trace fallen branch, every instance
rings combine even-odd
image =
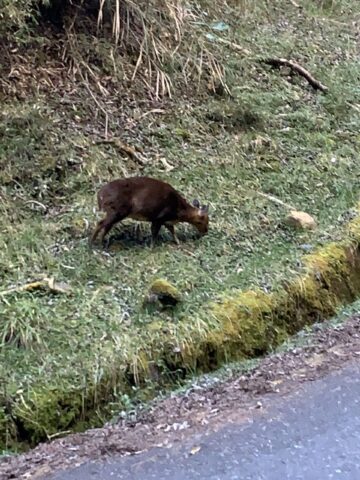
[[[328,87],[327,87],[317,80],[304,68],[292,60],[288,60],[283,58],[267,58],[269,59],[262,60],[262,62],[277,68],[284,66],[286,66],[297,73],[301,76],[305,78],[308,82],[315,90],[319,90],[325,93],[328,91]]]
[[[277,198],[272,195],[264,193],[259,191],[255,191],[254,193],[267,199],[282,206],[291,210],[298,210],[293,206],[288,204]]]
[[[167,112],[163,109],[156,108],[151,110],[150,110],[142,114],[139,118],[139,120],[145,118],[147,115],[156,113],[163,114]]]
[[[121,153],[124,153],[133,160],[143,166],[146,162],[142,159],[138,153],[140,150],[139,148],[130,146],[124,143],[119,139],[114,138],[112,139],[105,139],[96,141],[96,144],[111,144],[115,146]]]
[[[251,52],[247,49],[244,47],[240,46],[240,45],[225,39],[218,37],[217,36],[216,41],[221,43],[227,45],[233,49],[245,55],[249,55]]]
[[[38,201],[34,200],[29,200],[24,203],[25,205],[32,204],[37,205],[42,208],[45,212],[47,211],[47,207],[45,205]]]
[[[169,164],[166,160],[166,159],[162,157],[159,159],[161,163],[162,163],[165,168],[165,171],[168,172],[169,172],[175,168],[174,166]]]
[[[50,435],[46,433],[48,441],[53,440],[60,437],[64,437],[72,433],[72,430],[67,430],[65,431],[56,432],[56,433]]]
[[[353,104],[349,102],[346,102],[346,103],[349,107],[354,109],[355,110],[360,113],[360,105],[358,104]]]
[[[66,294],[70,293],[70,289],[68,285],[63,283],[56,283],[53,277],[49,278],[46,277],[42,280],[36,281],[28,283],[2,291],[0,292],[0,296],[4,296],[10,294],[36,290],[44,288],[48,288],[51,292],[60,293],[66,293]]]

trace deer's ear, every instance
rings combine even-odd
[[[192,205],[196,208],[200,208],[200,204],[199,200],[195,199],[192,201]]]
[[[205,205],[201,207],[202,212],[207,213],[208,213],[209,209],[209,205]]]

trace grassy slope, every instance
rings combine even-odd
[[[0,352],[1,377],[7,378],[5,395],[24,395],[26,409],[27,396],[43,385],[46,398],[49,391],[85,391],[94,387],[93,405],[79,405],[76,414],[98,404],[99,386],[106,376],[109,389],[114,391],[116,404],[127,401],[127,392],[117,391],[117,379],[127,361],[141,364],[141,349],[151,348],[160,335],[162,326],[177,335],[178,321],[189,332],[208,327],[209,318],[202,306],[227,291],[256,285],[269,289],[294,272],[304,244],[316,245],[338,236],[340,226],[358,199],[360,165],[358,161],[360,100],[357,28],[353,23],[357,2],[337,2],[335,9],[315,10],[308,6],[301,12],[288,2],[279,1],[267,9],[245,9],[235,22],[233,11],[222,12],[222,19],[229,21],[231,33],[216,33],[250,50],[250,55],[240,56],[229,47],[216,45],[212,48],[221,49],[233,98],[207,96],[189,100],[183,97],[164,115],[150,115],[137,122],[142,135],[152,146],[145,172],[169,180],[189,197],[198,197],[211,205],[211,231],[205,239],[195,240],[190,228],[180,227],[181,247],[172,246],[165,231],[161,243],[152,251],[147,246],[149,231],[147,225],[141,228],[142,239],[136,242],[133,222],[125,221],[118,229],[110,253],[89,250],[84,233],[85,222],[94,223],[95,190],[100,183],[115,176],[137,172],[136,167],[109,147],[91,144],[92,137],[82,128],[89,121],[79,99],[76,112],[45,96],[15,104],[8,101],[1,119],[1,132],[6,140],[0,148],[3,181],[13,176],[16,168],[21,181],[3,186],[0,206],[5,219],[0,231],[0,279],[4,287],[28,281],[40,274],[46,274],[69,283],[74,291],[72,297],[56,296],[38,292],[12,295],[1,301],[2,332],[21,342],[20,348],[13,342],[5,342]],[[160,276],[174,282],[185,295],[184,301],[174,314],[144,312],[141,306],[144,293],[153,279]],[[258,65],[257,56],[295,57],[329,87],[329,95],[315,94],[304,80]],[[283,227],[284,209],[253,193],[257,190],[270,193],[317,217],[320,228],[312,233],[294,233]],[[26,203],[35,193],[36,199],[50,207],[45,215],[37,204]],[[27,165],[18,161],[28,150],[33,153]],[[51,172],[46,181],[35,179],[41,170]],[[159,157],[164,157],[174,169],[167,173]],[[243,124],[250,111],[254,123],[250,129]],[[140,108],[129,113],[135,118],[145,111]],[[78,128],[71,128],[79,116]],[[65,416],[62,427],[68,428]]]

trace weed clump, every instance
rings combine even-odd
[[[262,129],[264,125],[264,119],[260,114],[253,109],[245,106],[236,105],[228,103],[224,109],[224,107],[216,106],[210,111],[206,113],[206,120],[218,125],[226,130],[230,132],[243,132]]]

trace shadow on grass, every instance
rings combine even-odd
[[[151,238],[150,225],[130,225],[120,224],[111,231],[107,237],[106,248],[108,250],[126,249],[151,248]],[[191,229],[177,228],[176,233],[179,240],[179,246],[174,242],[170,234],[169,235],[164,227],[162,227],[155,243],[155,248],[161,246],[169,246],[181,248],[181,244],[187,244],[198,241],[202,237],[197,234],[197,232]],[[102,248],[98,242],[95,247]]]

